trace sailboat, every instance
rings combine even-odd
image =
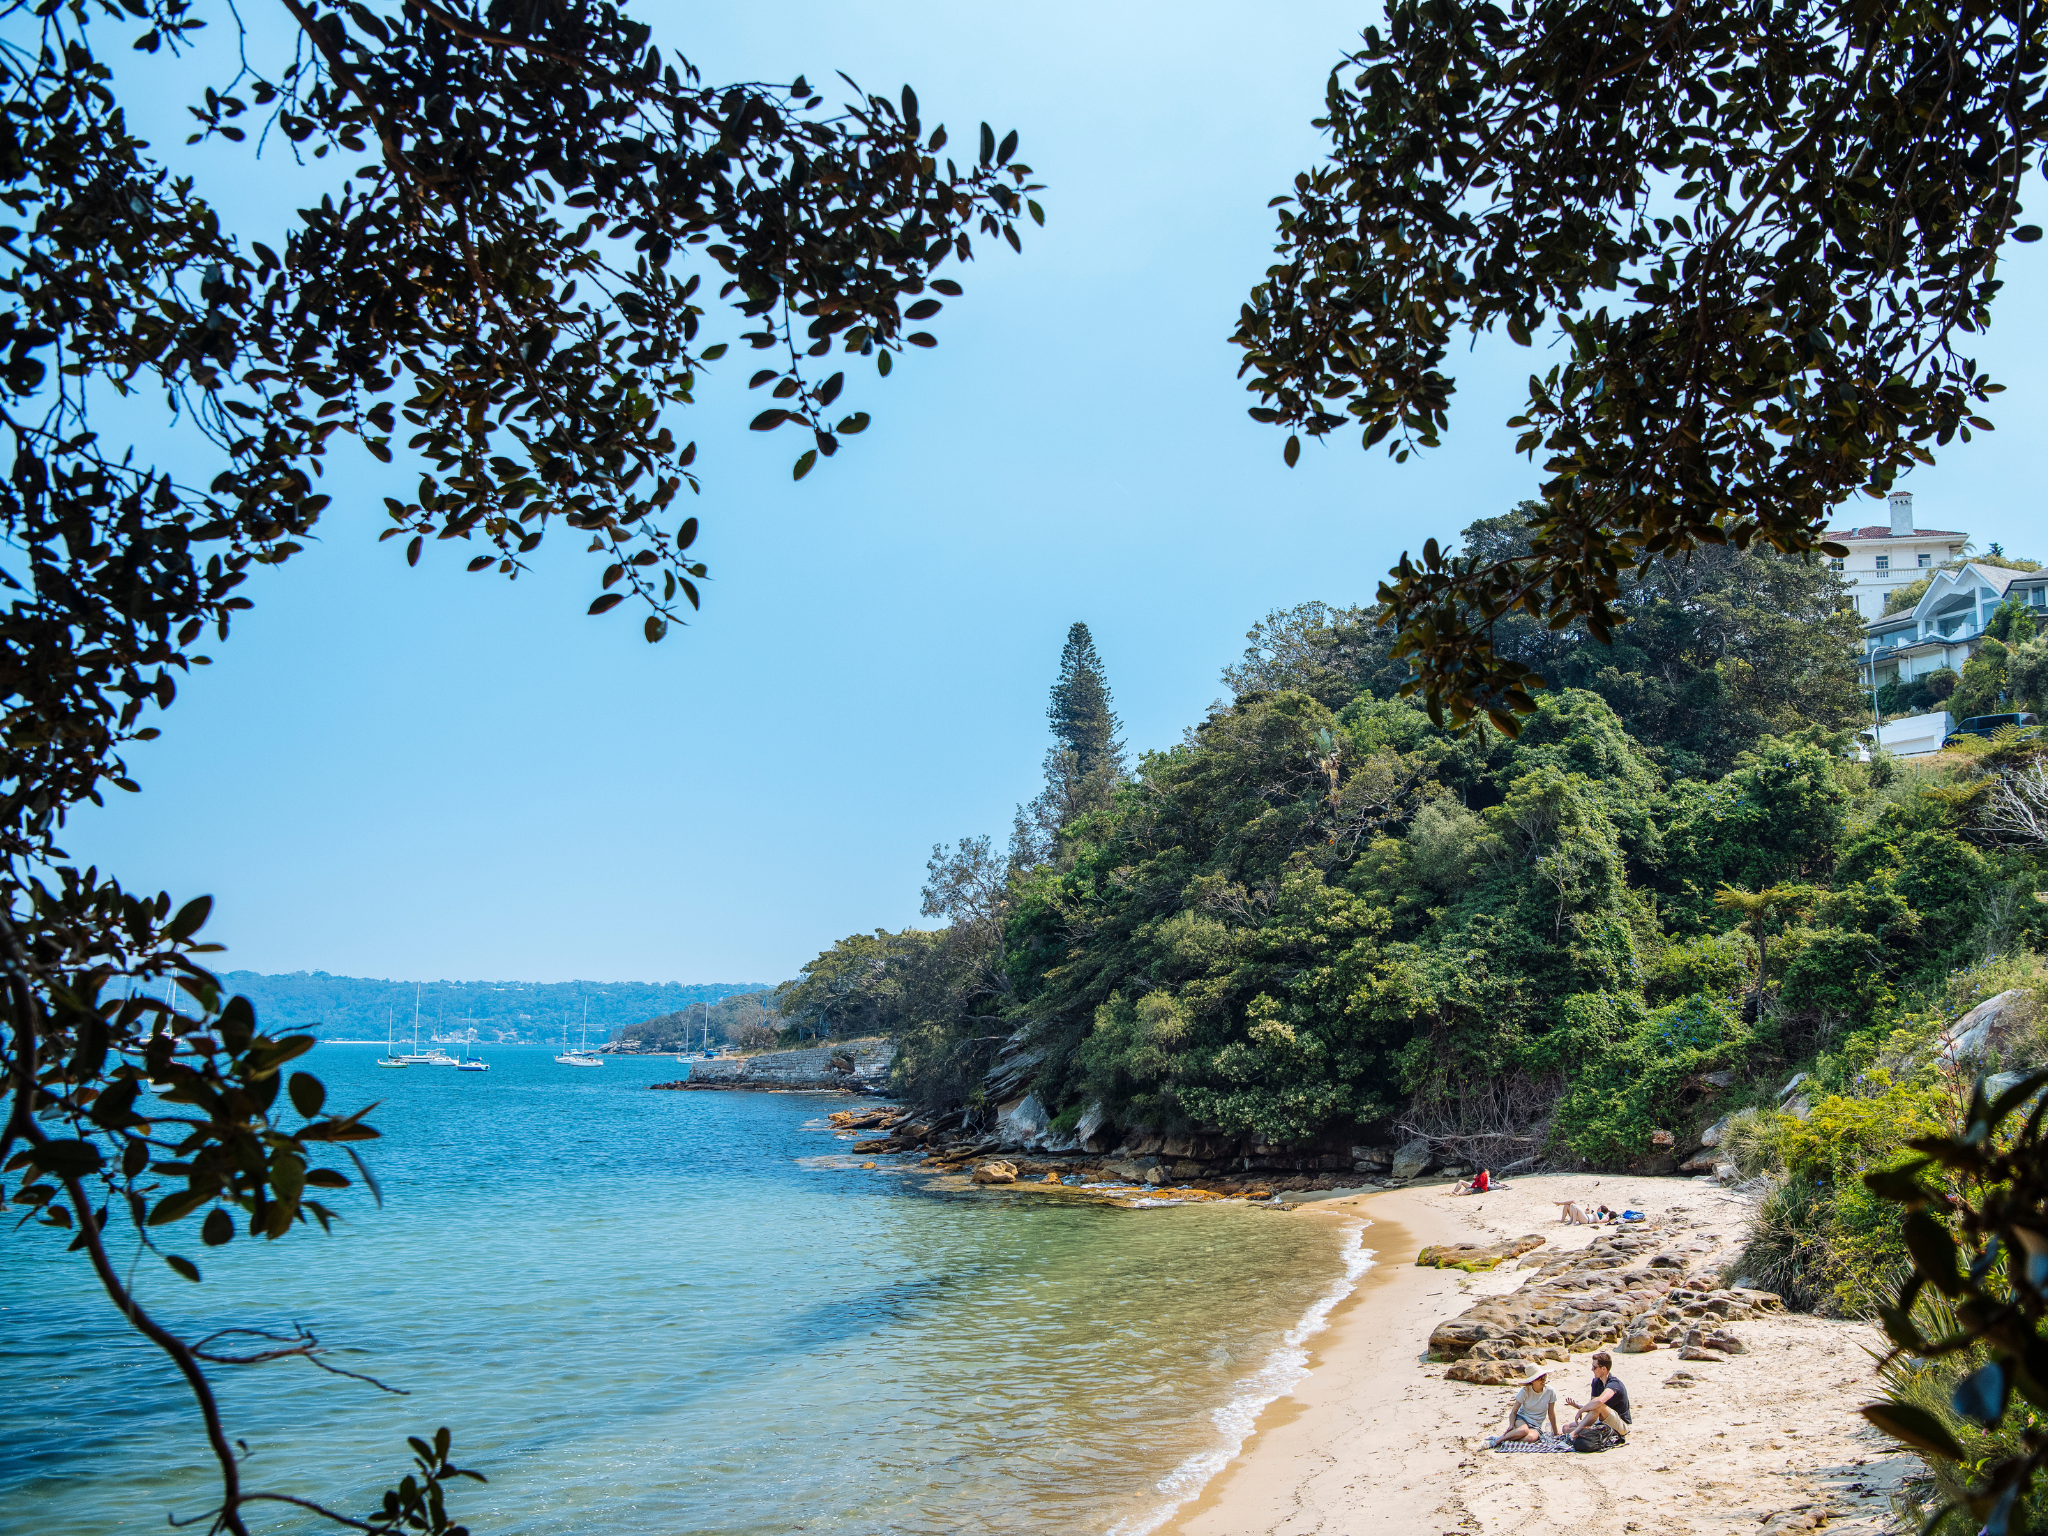
[[[566,1021],[564,1027],[564,1052],[554,1059],[560,1064],[581,1067],[600,1067],[604,1065],[603,1058],[587,1048],[587,1024],[588,1002],[586,997],[582,1030],[578,1049],[572,1051],[568,1049]]]
[[[403,1069],[410,1065],[409,1060],[396,1056],[392,1042],[394,1024],[391,1010],[387,1008],[387,1056],[375,1063],[377,1067]]]
[[[471,1057],[467,1043],[465,1044],[462,1057],[456,1064],[458,1071],[488,1071],[488,1063],[479,1057]]]
[[[415,1034],[413,1053],[395,1059],[399,1065],[456,1065],[456,1059],[436,1048],[424,1053],[419,1051],[420,1011],[420,991],[416,987],[415,1012]]]

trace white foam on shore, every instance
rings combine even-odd
[[[1344,1271],[1325,1294],[1315,1301],[1258,1370],[1235,1384],[1234,1394],[1211,1415],[1222,1439],[1215,1447],[1188,1456],[1155,1485],[1166,1501],[1142,1514],[1128,1517],[1113,1527],[1107,1536],[1150,1536],[1234,1458],[1249,1437],[1261,1412],[1309,1376],[1307,1342],[1327,1327],[1330,1312],[1354,1290],[1361,1277],[1374,1266],[1375,1251],[1366,1248],[1363,1241],[1367,1223],[1361,1220],[1347,1226],[1342,1254]]]

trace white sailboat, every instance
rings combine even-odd
[[[415,1033],[414,1048],[411,1054],[395,1059],[400,1065],[457,1065],[457,1058],[448,1055],[436,1047],[424,1053],[419,1050],[420,1014],[420,990],[416,987],[415,1014]]]
[[[568,1048],[566,1020],[564,1026],[564,1052],[554,1059],[560,1064],[581,1067],[602,1067],[604,1063],[602,1057],[587,1048],[587,1024],[588,1002],[586,997],[582,1029],[578,1048],[573,1051]]]
[[[376,1067],[402,1069],[410,1065],[409,1061],[396,1055],[392,1041],[394,1022],[391,1009],[387,1008],[387,1056],[376,1062]]]

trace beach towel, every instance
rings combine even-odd
[[[1573,1442],[1568,1437],[1545,1435],[1535,1441],[1514,1441],[1501,1443],[1491,1447],[1496,1451],[1506,1453],[1570,1453],[1573,1449]]]

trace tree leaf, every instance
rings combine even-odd
[[[303,1118],[312,1119],[318,1114],[325,1101],[326,1091],[322,1082],[317,1078],[305,1072],[294,1072],[289,1079],[288,1090],[291,1101]]]
[[[1881,1431],[1896,1440],[1920,1450],[1957,1462],[1965,1460],[1964,1453],[1949,1431],[1935,1415],[1925,1409],[1909,1404],[1887,1402],[1864,1406],[1860,1411],[1865,1418]]]

